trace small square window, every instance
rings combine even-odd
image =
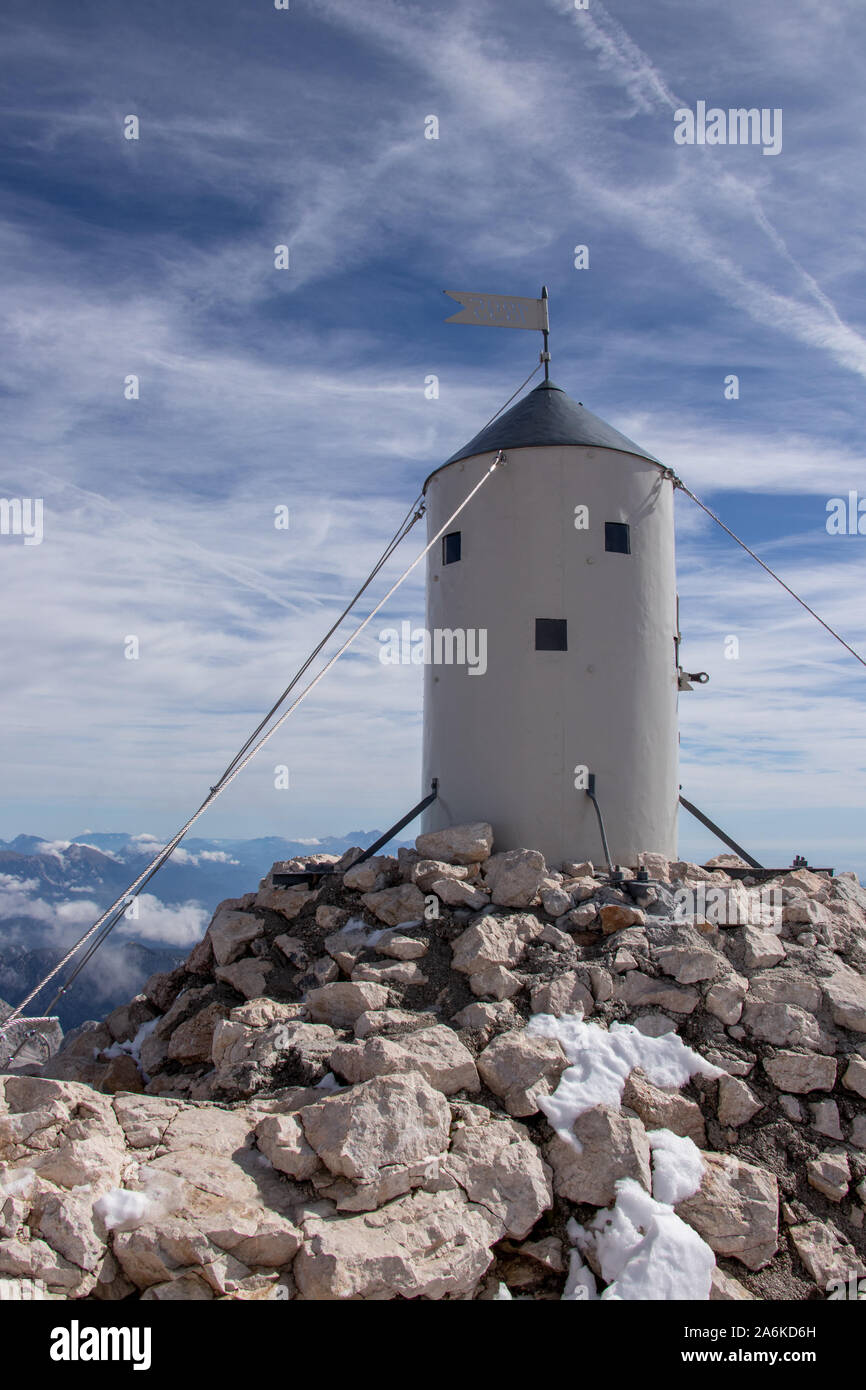
[[[605,551],[624,554],[630,554],[630,528],[628,524],[619,522],[605,522]]]
[[[559,619],[550,619],[536,618],[535,623],[535,649],[541,651],[567,651],[567,621]]]
[[[442,539],[442,564],[446,565],[460,561],[461,557],[461,531],[456,531],[446,534]]]

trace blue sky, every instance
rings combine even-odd
[[[863,462],[864,307],[863,53],[866,13],[858,0],[737,0],[713,7],[686,0],[593,0],[580,12],[570,0],[292,1],[290,10],[221,1],[7,4],[0,24],[6,61],[0,238],[4,287],[0,497],[44,497],[46,538],[37,547],[0,535],[3,802],[0,833],[68,837],[87,828],[168,834],[187,817],[379,554],[429,471],[475,433],[533,367],[538,335],[446,327],[445,287],[533,295],[550,285],[554,380],[673,468],[854,645],[866,650],[864,537],[826,534],[826,500],[866,486]],[[815,863],[864,870],[864,671],[693,506],[679,498],[678,560],[685,666],[710,671],[712,683],[681,700],[683,790],[767,863],[804,853]],[[420,671],[378,663],[379,622],[198,827],[199,834],[308,836],[392,822],[420,795]],[[673,111],[697,103],[783,109],[783,148],[676,146]],[[423,615],[420,570],[389,607],[382,623]],[[721,847],[683,817],[680,851],[701,858]],[[386,572],[394,577],[422,544],[418,527]],[[273,246],[290,246],[290,270],[274,270]],[[274,763],[290,767],[290,790],[274,789]],[[140,376],[140,400],[123,399],[126,375]],[[140,117],[140,140],[122,138],[126,115]],[[740,400],[723,399],[727,374],[740,376]],[[575,245],[590,246],[590,269],[573,268]],[[124,659],[124,638],[139,637],[140,659]],[[290,508],[289,531],[273,527],[278,505]],[[426,116],[439,118],[439,140],[424,139]],[[723,656],[729,634],[740,638],[739,660]],[[428,374],[440,378],[439,399],[424,396]]]

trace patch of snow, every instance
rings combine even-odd
[[[339,935],[349,937],[357,944],[363,943],[367,946],[374,946],[382,937],[387,929],[379,929],[371,928],[362,918],[351,917],[340,930]]]
[[[527,1023],[527,1032],[558,1039],[571,1064],[562,1074],[557,1089],[551,1096],[539,1098],[539,1106],[557,1133],[568,1142],[575,1143],[572,1128],[576,1118],[599,1104],[619,1109],[626,1078],[634,1068],[640,1067],[653,1085],[665,1088],[682,1087],[695,1073],[717,1078],[723,1072],[684,1044],[678,1034],[671,1033],[655,1038],[642,1034],[633,1025],[613,1023],[608,1031],[593,1023],[585,1023],[581,1014],[559,1017],[537,1013]]]
[[[652,1195],[659,1201],[673,1206],[697,1192],[703,1179],[704,1167],[699,1148],[690,1138],[677,1135],[666,1128],[648,1132],[652,1155]]]
[[[586,1236],[585,1228],[577,1221],[575,1217],[570,1217],[566,1225],[566,1232],[572,1244],[584,1248],[581,1244],[581,1239]]]
[[[506,1284],[500,1281],[498,1285],[497,1291],[493,1296],[492,1301],[512,1301],[512,1295]]]
[[[140,1059],[141,1047],[146,1038],[152,1034],[160,1020],[158,1017],[141,1024],[135,1036],[129,1043],[124,1045],[136,1062],[140,1064]]]
[[[93,1212],[101,1218],[107,1230],[119,1229],[125,1231],[130,1231],[150,1220],[155,1220],[162,1212],[162,1204],[148,1193],[117,1188],[101,1196],[93,1205]]]
[[[337,1080],[333,1072],[328,1072],[316,1085],[314,1088],[329,1092],[334,1092],[344,1089]]]
[[[577,1249],[571,1251],[569,1270],[562,1296],[562,1301],[594,1301],[598,1299],[596,1278],[592,1271],[583,1261]]]
[[[608,1285],[601,1296],[602,1300],[644,1301],[659,1300],[708,1300],[715,1257],[711,1249],[694,1230],[678,1217],[670,1206],[653,1199],[634,1179],[621,1179],[616,1184],[617,1198],[613,1209],[601,1211],[589,1225],[603,1279]]]
[[[140,1025],[133,1039],[120,1042],[115,1042],[108,1048],[103,1049],[103,1055],[110,1057],[116,1057],[126,1054],[131,1055],[140,1067],[140,1059],[141,1047],[146,1038],[153,1032],[160,1020],[159,1016]],[[98,1050],[95,1050],[94,1056],[98,1056]]]
[[[141,1067],[140,1053],[143,1042],[154,1030],[161,1018],[157,1017],[144,1023],[139,1028],[133,1039],[120,1042],[115,1042],[109,1047],[102,1050],[102,1055],[111,1058],[127,1055],[132,1056],[141,1071],[146,1082],[150,1080]],[[99,1056],[99,1049],[94,1049],[94,1057]]]
[[[125,1180],[141,1184],[133,1188],[115,1188],[101,1196],[93,1205],[93,1210],[103,1221],[107,1229],[133,1230],[145,1223],[155,1223],[184,1206],[186,1199],[186,1185],[178,1175],[158,1170],[149,1170],[144,1164]]]
[[[368,925],[361,917],[350,917],[340,930],[340,934],[355,932],[364,935],[369,929]]]

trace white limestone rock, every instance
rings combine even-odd
[[[782,1094],[778,1098],[779,1107],[789,1120],[795,1123],[802,1123],[804,1116],[804,1111],[801,1103],[794,1095]]]
[[[822,1221],[807,1221],[791,1225],[788,1232],[797,1254],[811,1278],[822,1292],[829,1294],[834,1283],[846,1284],[852,1275],[856,1278],[866,1275],[866,1266],[851,1246],[834,1226]]]
[[[249,913],[234,911],[223,911],[218,913],[209,929],[209,935],[215,960],[218,965],[228,965],[245,953],[248,946],[264,933],[264,923],[261,918]]]
[[[431,891],[446,905],[454,907],[464,907],[479,911],[490,904],[490,894],[474,885],[447,878],[437,880],[433,883]]]
[[[735,973],[719,980],[708,989],[704,1001],[707,1011],[726,1025],[737,1024],[742,1014],[743,1004],[748,991],[748,981],[743,977]]]
[[[326,952],[345,974],[350,974],[363,953],[368,947],[369,930],[363,921],[351,918],[335,932],[330,933],[324,940],[323,944]]]
[[[678,1090],[662,1088],[651,1083],[642,1070],[634,1068],[625,1081],[621,1103],[624,1108],[634,1111],[648,1130],[666,1129],[677,1135],[691,1139],[700,1149],[706,1146],[706,1136],[703,1115],[697,1103],[681,1095]]]
[[[556,925],[563,930],[572,931],[581,931],[595,928],[598,924],[599,907],[594,902],[585,902],[557,919]]]
[[[428,981],[421,967],[413,959],[386,964],[377,964],[370,962],[363,962],[352,970],[352,981],[370,981],[386,985],[405,987],[425,985]]]
[[[287,934],[281,934],[274,939],[274,945],[289,963],[300,970],[307,970],[310,964],[308,952],[300,938]]]
[[[747,1084],[738,1078],[728,1075],[724,1075],[719,1079],[717,1116],[721,1124],[738,1128],[747,1123],[763,1108],[762,1103]]]
[[[594,864],[590,861],[568,861],[563,864],[563,872],[567,878],[591,878],[594,873]]]
[[[339,931],[345,924],[349,917],[348,911],[335,905],[321,904],[316,908],[315,917],[317,926],[330,933]]]
[[[697,1231],[716,1253],[735,1258],[752,1270],[763,1268],[778,1250],[778,1187],[775,1174],[729,1155],[704,1151],[701,1155],[704,1165],[704,1176],[699,1191],[676,1205],[676,1213]]]
[[[390,1009],[364,1011],[354,1022],[354,1034],[357,1039],[363,1040],[368,1037],[395,1031],[403,1032],[416,1030],[435,1025],[438,1020],[433,1012],[407,1010],[394,1008]]]
[[[358,1182],[369,1182],[377,1177],[380,1169],[394,1165],[410,1164],[440,1153],[447,1147],[452,1114],[443,1094],[435,1088],[416,1070],[397,1075],[380,1075],[345,1092],[340,1092],[295,1112],[307,1141],[331,1173]]]
[[[641,1122],[607,1106],[599,1105],[581,1114],[573,1124],[573,1133],[581,1148],[557,1134],[546,1147],[545,1154],[554,1172],[554,1186],[557,1194],[569,1201],[602,1207],[610,1205],[616,1198],[616,1182],[623,1178],[635,1179],[647,1192],[651,1192],[650,1147],[646,1132]]]
[[[741,1017],[741,1024],[751,1037],[783,1048],[802,1047],[829,1052],[833,1052],[833,1040],[827,1035],[814,1015],[796,1006],[783,1003],[765,1003],[747,998]]]
[[[260,1121],[255,1132],[259,1150],[266,1156],[276,1169],[297,1180],[309,1180],[322,1166],[318,1156],[306,1140],[301,1123],[294,1114],[273,1114]]]
[[[755,1296],[748,1291],[742,1283],[717,1266],[713,1269],[711,1278],[710,1301],[736,1301],[755,1300]]]
[[[866,1114],[859,1114],[852,1119],[848,1137],[850,1145],[860,1149],[866,1150]]]
[[[747,969],[760,969],[777,965],[785,957],[785,947],[779,937],[770,931],[752,926],[742,927],[741,940],[744,963]]]
[[[790,1051],[780,1051],[772,1058],[764,1058],[763,1068],[773,1083],[781,1090],[788,1093],[803,1094],[817,1090],[831,1090],[836,1082],[837,1066],[834,1058],[812,1053],[797,1053]]]
[[[397,870],[397,859],[390,856],[374,856],[364,862],[350,866],[343,874],[343,884],[345,888],[364,893],[369,893],[383,889],[389,876]]]
[[[810,1103],[808,1107],[810,1112],[812,1128],[824,1136],[839,1140],[844,1138],[838,1106],[834,1100],[826,1099],[822,1101]]]
[[[336,981],[310,991],[307,997],[307,1006],[312,1020],[338,1027],[352,1027],[359,1016],[366,1011],[384,1008],[389,1000],[389,991],[385,986],[372,982],[352,982]]]
[[[476,1064],[471,1054],[453,1030],[445,1025],[438,1025],[411,1032],[400,1038],[370,1037],[362,1043],[339,1045],[330,1056],[332,1070],[350,1082],[366,1081],[377,1076],[419,1072],[429,1084],[445,1095],[452,1095],[464,1090],[477,1091],[480,1085]]]
[[[554,1204],[550,1171],[523,1126],[495,1118],[484,1107],[462,1104],[456,1107],[457,1118],[452,1130],[451,1146],[441,1168],[460,1185],[470,1202],[479,1205],[499,1219],[505,1235],[519,1240],[529,1234],[541,1215]]]
[[[314,1301],[404,1299],[422,1298],[432,1300],[471,1294],[492,1261],[491,1246],[502,1235],[502,1222],[484,1207],[467,1201],[461,1189],[437,1193],[418,1192],[397,1199],[376,1212],[334,1219],[313,1216],[304,1223],[306,1239],[292,1269],[302,1298]]]
[[[595,963],[585,966],[579,966],[577,973],[587,981],[596,1002],[606,1002],[612,999],[614,994],[614,981],[609,971]]]
[[[256,894],[253,900],[255,906],[279,913],[289,922],[294,921],[307,903],[314,902],[318,896],[318,890],[309,890],[302,886],[285,888],[266,887]]]
[[[249,957],[227,966],[218,966],[215,971],[216,978],[228,984],[247,999],[251,999],[261,996],[265,990],[268,976],[274,968],[271,962]],[[210,1051],[209,1046],[202,1060],[206,1059]]]
[[[401,961],[410,961],[423,957],[428,952],[428,944],[424,940],[401,933],[395,929],[384,931],[375,942],[374,949],[377,953]]]
[[[543,881],[547,876],[547,870],[543,855],[537,850],[516,849],[492,856],[485,865],[484,873],[485,885],[490,889],[493,903],[500,906],[517,907],[529,907],[538,896]]]
[[[310,1025],[296,1019],[274,1022],[261,1027],[251,1026],[239,1018],[220,1020],[213,1032],[211,1054],[215,1074],[213,1080],[216,1088],[235,1098],[251,1095],[268,1080],[274,1068],[288,1062],[292,1063],[306,1081],[313,1082],[321,1077],[326,1068],[327,1057],[338,1039],[332,1029],[323,1025]]]
[[[842,1077],[843,1086],[866,1099],[866,1061],[859,1057],[852,1057]]]
[[[455,1028],[464,1029],[481,1034],[485,1042],[496,1033],[507,1031],[518,1024],[518,1016],[514,1007],[509,1001],[503,1000],[491,1003],[481,1002],[473,1002],[453,1016],[451,1023]]]
[[[489,997],[499,1001],[510,999],[523,988],[523,983],[519,977],[503,966],[492,965],[470,976],[468,986],[477,997]]]
[[[226,1006],[217,1002],[212,1002],[191,1015],[187,1020],[175,1027],[168,1040],[166,1057],[183,1063],[204,1062],[210,1060],[212,1045],[213,1033],[218,1024],[226,1017],[228,1010]],[[145,1054],[145,1047],[142,1047],[142,1058]],[[250,983],[248,974],[246,982]]]
[[[540,942],[550,945],[557,951],[561,953],[572,953],[574,948],[574,943],[570,935],[553,924],[548,922],[544,928],[539,938]]]
[[[541,934],[542,926],[532,915],[525,914],[508,916],[487,915],[461,933],[452,944],[452,968],[468,975],[477,974],[491,966],[513,967],[522,959],[528,942]]]
[[[664,973],[672,976],[679,984],[692,984],[706,980],[713,980],[721,973],[729,968],[725,957],[718,952],[703,945],[685,944],[664,946],[654,953],[654,957]]]
[[[558,918],[571,910],[574,904],[571,894],[557,884],[541,888],[541,899],[544,910],[551,917]]]
[[[834,1021],[837,1025],[858,1033],[866,1033],[866,977],[845,966],[840,966],[834,975],[822,982],[825,998]]]
[[[560,1043],[554,1039],[528,1033],[522,1028],[500,1034],[477,1058],[478,1073],[488,1089],[501,1098],[509,1114],[516,1117],[528,1116],[539,1111],[538,1098],[553,1093],[568,1062]]]
[[[486,823],[472,823],[463,825],[453,826],[437,831],[423,833],[416,837],[415,845],[418,852],[424,859],[441,860],[459,865],[471,865],[487,861],[491,855],[493,843],[492,827]]]
[[[415,884],[402,883],[394,887],[375,892],[364,893],[361,901],[379,920],[392,927],[408,922],[417,922],[424,917],[425,904],[424,896]]]
[[[749,1002],[779,1003],[796,1006],[810,1013],[816,1013],[821,1006],[822,992],[816,981],[799,971],[781,967],[754,974],[749,983]]]
[[[664,979],[652,979],[642,972],[635,970],[619,976],[615,983],[615,998],[621,1000],[631,1007],[653,1006],[680,1014],[692,1014],[700,1001],[700,996],[695,990],[676,986]]]
[[[456,882],[465,881],[470,875],[470,867],[465,865],[448,863],[443,860],[420,858],[413,863],[411,871],[411,879],[422,892],[427,893],[434,890],[434,883],[446,879]]]
[[[582,1013],[584,1017],[588,1016],[594,1011],[595,1001],[590,991],[575,971],[568,971],[536,987],[531,994],[531,1005],[533,1013],[552,1014],[557,1017],[570,1014]]]
[[[847,1195],[851,1178],[851,1171],[847,1156],[843,1151],[822,1153],[806,1162],[806,1173],[809,1184],[833,1202],[838,1204]]]

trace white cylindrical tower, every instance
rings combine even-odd
[[[639,851],[656,851],[675,858],[678,793],[678,677],[673,485],[659,462],[547,380],[437,469],[425,483],[428,537],[434,536],[502,449],[506,459],[427,557],[427,622],[431,658],[425,668],[423,783],[438,778],[438,797],[424,814],[424,831],[483,819],[492,822],[496,849],[539,848],[552,868],[571,860],[604,861],[597,816],[584,786],[592,773],[614,864],[634,865]]]

